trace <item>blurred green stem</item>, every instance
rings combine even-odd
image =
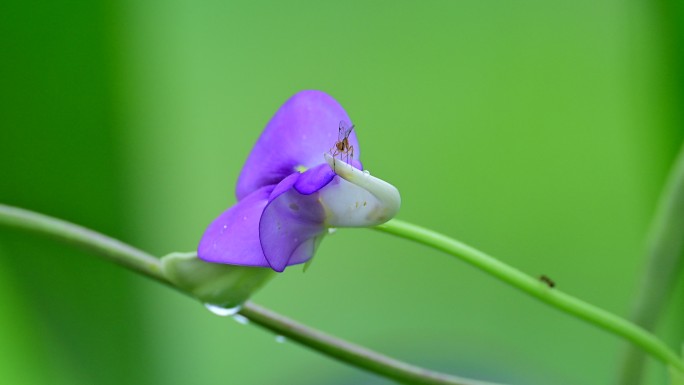
[[[243,305],[240,314],[247,318],[253,323],[286,337],[312,349],[351,365],[406,384],[441,385],[495,385],[495,384],[462,378],[431,371],[399,361],[346,341],[333,337],[289,319],[255,304],[248,302]],[[66,221],[11,206],[0,204],[0,226],[20,229],[52,237],[60,241],[78,246],[166,285],[173,286],[162,273],[160,260],[152,255],[105,235]]]
[[[427,245],[455,256],[531,295],[549,304],[627,339],[670,366],[684,373],[684,365],[678,356],[653,335],[638,326],[599,308],[549,287],[544,283],[482,252],[439,233],[395,219],[377,227],[376,229]],[[402,383],[417,384],[443,384],[484,385],[485,383],[451,376],[430,371],[398,361],[309,328],[249,302],[244,305],[240,313],[255,323],[278,334],[332,357]],[[0,225],[21,229],[50,236],[64,242],[79,246],[167,285],[173,285],[162,275],[159,260],[153,256],[119,241],[96,232],[71,223],[26,210],[0,204]]]
[[[478,250],[442,234],[411,224],[395,219],[374,228],[381,231],[403,237],[448,253],[525,292],[565,312],[627,339],[661,361],[684,373],[684,362],[666,344],[644,329],[624,319],[595,306],[550,287],[546,284]]]
[[[649,235],[645,255],[646,264],[641,282],[638,288],[633,306],[632,314],[630,318],[637,324],[648,330],[654,329],[668,301],[682,267],[682,257],[684,257],[684,144],[672,167],[667,181],[663,189]],[[644,358],[643,353],[632,346],[628,346],[622,358],[618,380],[618,384],[627,385],[634,385],[640,383],[644,365]]]

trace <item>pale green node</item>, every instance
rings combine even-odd
[[[161,259],[162,265],[162,271],[165,277],[176,286],[182,290],[190,293],[203,303],[228,308],[240,306],[246,301],[270,279],[275,276],[275,272],[269,268],[220,264],[206,262],[197,258],[196,252],[189,252],[185,253],[175,252],[165,256]]]

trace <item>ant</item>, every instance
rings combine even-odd
[[[541,281],[547,284],[550,288],[554,288],[556,284],[555,283],[555,282],[545,275],[542,275],[539,277],[540,281]]]
[[[346,156],[345,160],[348,164],[350,156],[353,160],[354,152],[354,147],[349,144],[348,138],[352,131],[355,125],[348,126],[345,121],[340,121],[339,125],[338,138],[337,142],[333,146],[330,151],[334,159],[338,155],[341,157],[338,159],[342,160],[342,155]]]

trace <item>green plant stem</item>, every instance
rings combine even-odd
[[[646,264],[633,306],[632,314],[630,318],[637,324],[648,330],[654,329],[668,301],[682,267],[682,259],[684,255],[684,144],[673,165],[666,183],[661,194],[658,207],[649,234],[645,255]],[[625,351],[621,361],[618,384],[625,385],[634,385],[640,382],[642,375],[644,363],[644,357],[641,351],[629,346]]]
[[[170,284],[162,274],[159,259],[147,253],[120,241],[84,227],[59,219],[42,214],[11,206],[0,204],[0,225],[40,234],[84,249],[160,282]]]
[[[675,368],[684,373],[684,362],[666,344],[644,329],[626,320],[604,310],[565,293],[555,288],[551,288],[544,283],[472,247],[439,233],[411,224],[394,219],[384,224],[376,227],[375,229],[417,242],[445,252],[462,260],[556,308],[582,319],[590,323],[627,339],[661,361]]]
[[[351,365],[406,384],[435,385],[495,385],[490,383],[467,379],[431,371],[399,361],[370,350],[326,334],[296,322],[248,301],[239,312],[253,323],[321,353]],[[159,259],[145,252],[105,235],[72,223],[16,207],[0,204],[0,226],[19,229],[48,236],[63,242],[75,245],[169,286],[173,285],[163,276]]]
[[[477,381],[434,372],[384,356],[362,347],[311,329],[254,304],[249,304],[240,312],[254,322],[281,335],[295,340],[313,349],[353,365],[395,380],[401,383],[414,384],[434,384],[493,385],[493,383]]]

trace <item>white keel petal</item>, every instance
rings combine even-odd
[[[401,203],[400,193],[393,185],[360,170],[338,159],[334,158],[329,154],[323,154],[329,166],[343,179],[331,183],[320,191],[320,200],[326,210],[326,225],[334,227],[363,227],[379,225],[394,217],[399,210]]]

